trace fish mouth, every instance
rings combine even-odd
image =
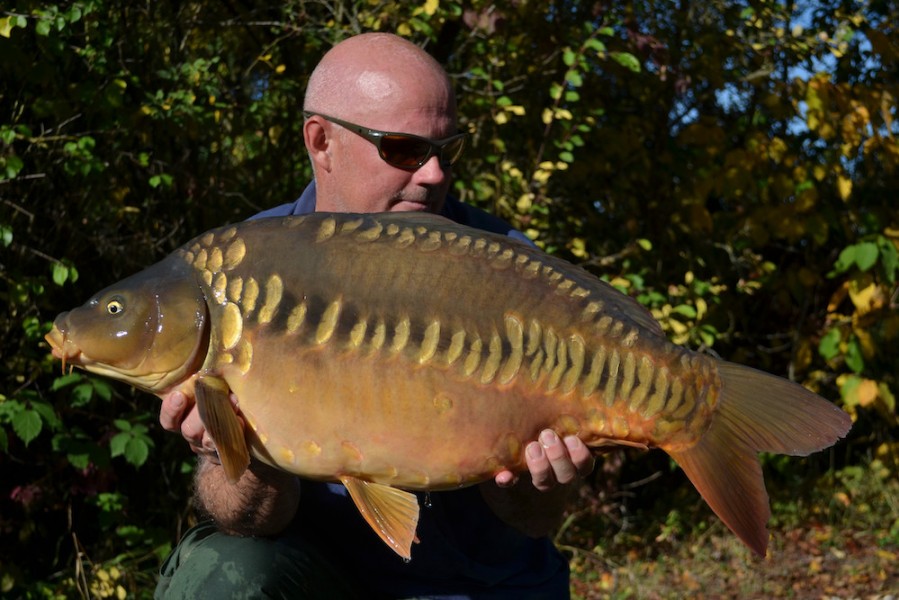
[[[54,324],[53,329],[45,336],[45,340],[49,343],[52,355],[61,361],[63,374],[65,374],[67,363],[70,371],[76,365],[81,366],[84,364],[82,351],[71,342],[67,337],[67,333]]]

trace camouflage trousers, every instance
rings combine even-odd
[[[190,529],[162,565],[154,596],[155,600],[175,600],[283,598],[318,600],[353,600],[366,597],[346,573],[341,572],[299,535],[283,535],[276,539],[241,537],[222,534],[211,521],[201,523]]]

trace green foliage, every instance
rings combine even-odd
[[[182,440],[159,430],[154,400],[90,375],[59,372],[42,339],[57,313],[166,254],[196,233],[294,198],[310,178],[298,112],[306,79],[322,53],[336,41],[360,31],[392,30],[423,44],[445,64],[457,86],[462,123],[472,142],[457,172],[454,189],[461,198],[508,218],[546,250],[581,264],[648,307],[672,340],[796,379],[847,408],[857,423],[840,461],[851,465],[872,451],[886,464],[895,453],[897,372],[892,351],[899,335],[899,223],[894,201],[899,164],[895,12],[888,4],[721,2],[676,6],[666,2],[608,3],[427,0],[415,3],[352,1],[337,4],[294,0],[276,4],[190,2],[112,3],[107,0],[60,2],[16,0],[0,8],[0,296],[7,319],[0,321],[0,468],[0,530],[0,571],[0,589],[15,596],[147,595],[153,572],[189,510],[190,454]],[[686,513],[673,509],[666,529],[674,538]]]

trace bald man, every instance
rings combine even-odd
[[[402,560],[368,528],[342,484],[310,482],[254,462],[237,484],[228,483],[192,399],[177,392],[164,397],[159,419],[165,430],[180,431],[199,457],[196,481],[197,504],[213,518],[190,529],[163,565],[155,598],[528,598],[568,598],[568,566],[547,536],[558,523],[574,482],[594,467],[589,450],[574,436],[563,439],[547,430],[525,448],[529,472],[520,483],[510,471],[500,472],[494,480],[460,491],[420,494],[421,514],[411,562]],[[450,80],[438,62],[414,44],[390,34],[362,34],[338,44],[324,56],[310,77],[304,103],[304,139],[315,177],[297,201],[258,214],[254,218],[305,214],[315,211],[351,212],[430,211],[474,227],[527,240],[504,222],[448,196],[452,165],[462,152],[465,136],[458,134],[455,99]]]

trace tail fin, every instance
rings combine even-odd
[[[669,451],[669,455],[677,462],[709,505],[725,524],[755,552],[761,556],[766,554],[768,535],[766,524],[770,516],[769,502],[757,453],[768,452],[801,456],[829,447],[848,432],[852,421],[844,411],[798,384],[754,369],[730,363],[718,363],[722,386],[720,402],[709,428],[696,445],[685,450]]]

